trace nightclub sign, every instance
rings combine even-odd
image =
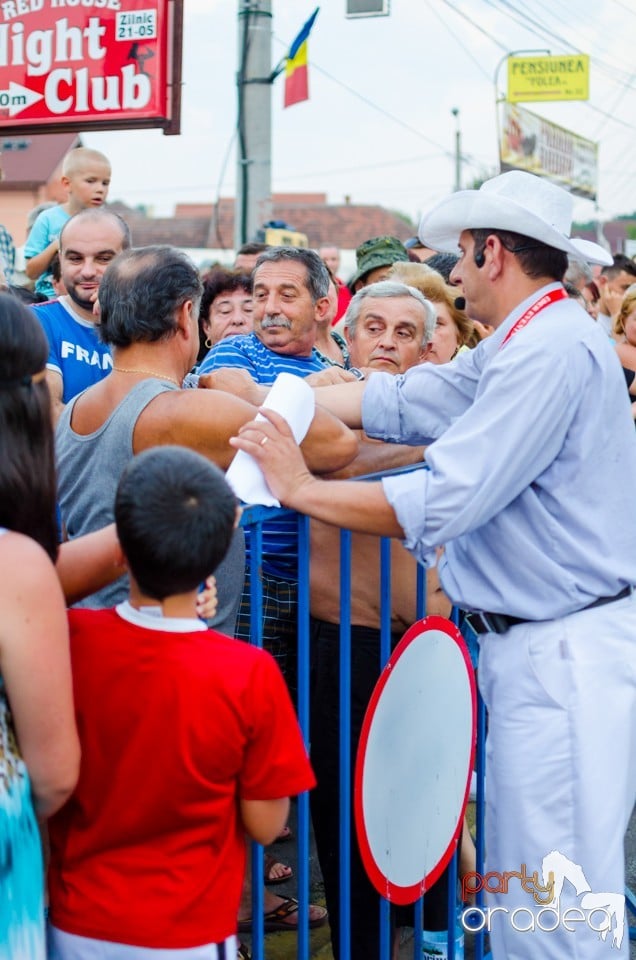
[[[78,129],[113,129],[131,127],[162,127],[166,133],[179,133],[182,24],[183,11],[182,0],[0,0],[0,131],[5,134],[23,132],[39,133]]]

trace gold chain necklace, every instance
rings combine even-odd
[[[164,380],[167,380],[175,384],[181,389],[181,382],[168,375],[141,369],[124,368],[113,366],[112,370],[119,372],[133,374],[144,374],[151,377]]]

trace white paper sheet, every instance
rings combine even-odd
[[[280,414],[288,422],[297,443],[302,442],[312,422],[315,409],[315,399],[313,390],[302,378],[286,373],[280,373],[272,386],[266,400],[262,406]],[[242,451],[238,451],[226,474],[226,479],[239,499],[248,504],[260,504],[266,506],[280,506],[279,502],[273,495],[266,484],[264,476],[259,466],[252,456]],[[260,413],[256,419],[266,419]]]

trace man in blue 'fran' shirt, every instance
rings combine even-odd
[[[127,225],[117,214],[101,209],[89,209],[70,218],[64,226],[60,235],[61,276],[68,293],[57,300],[34,306],[33,310],[44,328],[50,347],[46,373],[55,422],[68,401],[88,387],[101,380],[113,369],[109,347],[101,342],[95,327],[96,320],[93,311],[103,273],[110,262],[123,250],[130,246],[130,235]]]

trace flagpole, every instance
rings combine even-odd
[[[271,180],[271,89],[273,78],[271,67],[271,44],[272,22],[271,0],[238,0],[238,35],[239,39],[237,83],[237,180],[234,235],[235,248],[255,238],[257,230],[272,217]]]

